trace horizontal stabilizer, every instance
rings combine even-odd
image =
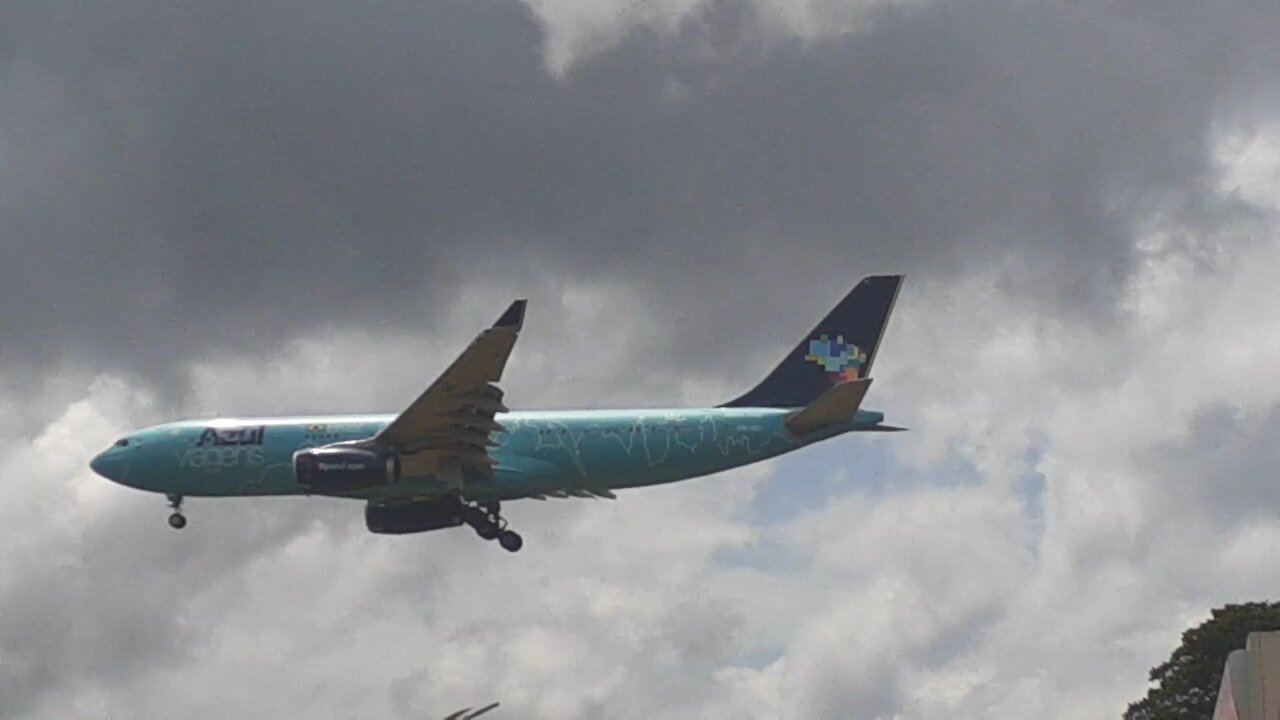
[[[855,430],[862,432],[899,432],[908,431],[909,428],[885,425],[876,425],[874,426],[858,428]]]
[[[788,416],[786,422],[788,429],[796,435],[802,435],[828,425],[846,421],[853,417],[861,404],[872,381],[869,377],[839,383],[822,394],[810,404]]]

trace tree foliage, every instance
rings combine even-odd
[[[1151,670],[1149,679],[1157,685],[1149,689],[1145,698],[1129,705],[1123,716],[1124,720],[1204,720],[1212,715],[1226,658],[1230,652],[1244,647],[1248,634],[1252,632],[1280,630],[1280,602],[1270,603],[1259,602],[1224,606],[1213,610],[1209,620],[1184,632],[1180,646],[1174,650],[1169,659]]]

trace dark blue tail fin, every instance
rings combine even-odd
[[[903,279],[901,275],[867,276],[831,311],[761,383],[742,396],[725,404],[724,407],[804,407],[839,382],[867,377]]]

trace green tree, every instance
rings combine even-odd
[[[1183,633],[1181,645],[1174,650],[1169,659],[1151,670],[1149,679],[1157,685],[1149,689],[1145,698],[1129,705],[1123,720],[1203,720],[1211,718],[1227,654],[1243,647],[1250,632],[1280,630],[1280,602],[1229,605],[1213,610],[1209,620]]]

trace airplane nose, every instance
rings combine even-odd
[[[123,462],[121,458],[111,456],[110,451],[99,454],[90,461],[90,467],[94,472],[103,477],[112,481],[119,482],[123,476]]]

